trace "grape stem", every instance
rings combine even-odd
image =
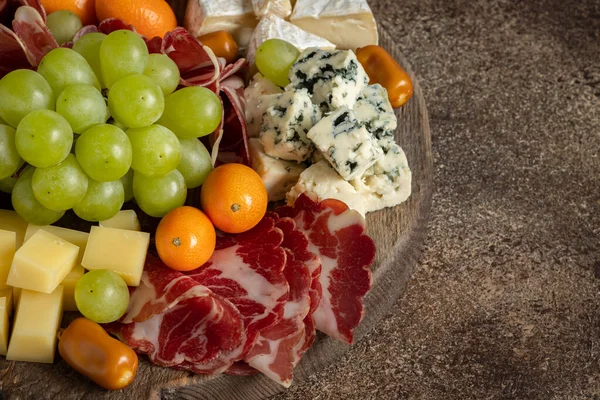
[[[19,169],[12,175],[12,178],[18,179],[25,169],[29,164],[25,163],[23,163]]]

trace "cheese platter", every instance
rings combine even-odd
[[[16,116],[19,108],[0,98],[1,139],[15,137],[18,171],[0,183],[0,220],[0,239],[14,243],[5,283],[3,335],[7,348],[0,362],[3,395],[9,398],[268,398],[334,362],[377,323],[402,292],[417,262],[431,205],[432,163],[430,135],[426,106],[415,75],[385,29],[376,22],[367,1],[237,0],[218,2],[197,0],[168,2],[184,27],[169,27],[161,37],[144,36],[141,23],[114,17],[73,31],[71,41],[59,48],[51,35],[58,37],[39,2],[28,1],[15,12],[13,30],[28,57],[12,64],[31,67],[0,66],[32,80],[35,66],[48,93],[59,92],[57,105]],[[85,338],[87,345],[106,352],[103,363],[122,349],[123,367],[116,381],[88,368],[74,343]],[[67,131],[78,134],[65,145],[59,140],[51,148],[66,151],[34,151],[40,139],[32,132],[43,118],[58,132]],[[108,106],[84,120],[70,110],[69,90],[93,100],[100,88]],[[84,56],[87,73],[69,77],[57,76],[57,62],[72,56],[70,48]],[[31,52],[26,28],[33,20],[50,48]],[[147,53],[141,73],[130,70],[143,57],[110,44],[127,42]],[[105,140],[130,159],[94,156]],[[20,99],[10,88],[16,74],[9,71],[0,83],[0,93]],[[91,46],[97,38],[101,62],[96,64],[80,46]],[[183,255],[184,231],[202,245],[189,245]],[[240,194],[262,206],[240,206]],[[118,55],[129,57],[129,64],[118,64]]]

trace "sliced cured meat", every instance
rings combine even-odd
[[[107,35],[115,31],[120,30],[130,30],[136,32],[136,31],[133,25],[128,24],[121,20],[117,18],[109,18],[100,22],[98,26],[98,31]]]
[[[245,117],[244,81],[238,76],[231,76],[220,83],[220,88],[223,106],[224,117],[221,125],[213,135],[215,136],[212,151],[213,164],[218,165],[218,164],[235,162],[250,165],[250,157]]]
[[[295,258],[291,251],[286,249],[287,259],[284,273],[290,288],[288,299],[285,304],[283,317],[279,322],[260,332],[256,342],[245,357],[245,361],[252,367],[258,370],[285,387],[289,387],[292,381],[294,368],[298,363],[302,355],[303,339],[305,332],[305,326],[303,321],[310,311],[310,301],[309,290],[311,282],[311,275],[305,264]]]
[[[343,342],[352,343],[354,330],[364,316],[363,299],[371,286],[371,273],[369,267],[374,259],[376,250],[373,240],[365,234],[365,221],[363,217],[338,200],[329,199],[319,202],[314,196],[302,194],[296,201],[293,207],[287,206],[276,209],[279,215],[293,218],[299,230],[305,233],[309,241],[309,249],[319,256],[322,266],[320,281],[322,288],[322,296],[318,306],[313,315],[317,329]]]
[[[239,354],[243,347],[245,335],[241,315],[231,303],[191,278],[168,268],[154,257],[149,255],[145,267],[140,286],[133,291],[127,312],[119,323],[109,324],[106,328],[138,352],[147,354],[152,361],[159,365],[190,370],[197,373],[213,374],[224,372],[234,361],[224,362],[228,354]]]
[[[241,313],[247,340],[243,352],[238,356],[242,360],[246,353],[252,346],[261,331],[277,323],[284,316],[284,307],[288,294],[289,286],[283,272],[286,260],[286,253],[280,246],[283,239],[283,235],[272,218],[264,218],[256,227],[244,233],[234,235],[218,234],[216,248],[210,260],[203,266],[186,274],[209,289],[233,303]]]
[[[1,78],[8,73],[14,70],[24,68],[31,69],[32,67],[27,57],[25,48],[22,42],[15,34],[15,33],[3,25],[0,25],[0,78]]]
[[[218,90],[218,80],[220,72],[220,68],[218,59],[210,49],[204,46],[186,30],[182,27],[178,27],[164,36],[162,44],[162,52],[167,55],[178,65],[181,75],[181,84],[185,86],[190,86],[194,85],[207,87],[215,92]]]
[[[0,0],[0,23],[10,25],[11,21],[13,20],[16,9],[21,6],[29,6],[35,8],[41,16],[45,22],[47,16],[45,10],[42,6],[39,0]]]
[[[13,31],[21,40],[26,51],[27,58],[32,66],[37,67],[44,56],[51,50],[58,47],[58,44],[45,24],[44,20],[40,14],[35,8],[28,6],[22,6],[17,9],[15,16],[12,22]]]
[[[88,33],[91,33],[98,32],[98,27],[94,25],[86,25],[79,29],[75,34],[73,38],[73,42],[77,41],[80,37]]]

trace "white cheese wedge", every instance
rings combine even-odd
[[[6,359],[10,360],[49,363],[53,363],[56,349],[57,333],[62,317],[62,307],[63,287],[59,286],[51,293],[47,294],[29,290],[23,290],[17,311],[11,337],[9,343]]]
[[[297,0],[290,18],[290,22],[309,32],[322,37],[333,43],[340,49],[356,49],[367,45],[378,44],[377,24],[366,0]]]
[[[365,212],[365,208],[364,199],[349,182],[341,178],[339,174],[324,160],[322,160],[306,169],[300,176],[298,183],[288,192],[286,199],[288,205],[292,205],[300,194],[305,192],[314,193],[321,201],[330,198],[339,200],[345,203],[350,208],[355,210],[364,216]]]
[[[184,20],[184,27],[190,31],[193,35],[198,36],[220,30],[224,30],[232,34],[240,48],[246,48],[252,34],[258,22],[253,10],[252,0],[190,0],[188,3]]]
[[[292,24],[273,14],[267,14],[259,22],[251,38],[249,43],[246,57],[251,65],[254,64],[255,53],[258,47],[267,40],[272,39],[282,39],[292,44],[301,51],[311,47],[326,49],[335,49],[335,45],[323,38],[303,30],[297,26]]]
[[[283,93],[283,90],[261,74],[257,72],[249,84],[244,90],[244,95],[246,103],[246,114],[247,130],[249,137],[258,137],[259,135],[262,122],[262,115],[270,105],[272,105],[274,98],[263,95],[267,95]]]
[[[284,19],[290,16],[292,9],[292,5],[290,0],[252,0],[253,9],[256,16],[260,18],[270,13]]]
[[[269,201],[275,201],[284,200],[288,191],[297,183],[301,173],[306,169],[305,165],[290,161],[273,158],[265,154],[263,147],[258,138],[252,138],[249,142],[252,164],[252,168],[260,175],[267,190]]]

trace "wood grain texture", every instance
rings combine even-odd
[[[412,194],[407,202],[399,206],[369,214],[367,218],[368,233],[377,243],[377,257],[372,267],[373,275],[373,287],[365,302],[366,310],[365,317],[355,334],[355,340],[359,340],[367,332],[383,317],[403,291],[411,276],[419,256],[427,225],[432,195],[432,163],[431,142],[428,116],[422,93],[408,62],[399,52],[388,34],[380,28],[380,43],[405,67],[413,79],[414,89],[413,98],[397,112],[399,120],[396,138],[400,146],[405,150],[413,176]],[[240,399],[249,400],[267,398],[285,389],[264,376],[238,377],[224,375],[211,379],[150,364],[145,357],[141,357],[138,377],[131,386],[122,391],[114,392],[105,391],[71,369],[57,356],[58,360],[53,365],[0,361],[0,384],[4,397],[10,399],[111,399],[134,398],[171,399]],[[300,381],[337,360],[350,347],[323,335],[319,335],[314,345],[305,355],[295,371],[295,381]],[[181,1],[170,1],[180,18],[185,8]],[[7,199],[5,195],[0,201],[0,208],[7,208]],[[64,325],[74,316],[70,315],[65,318]],[[69,224],[70,219],[65,219],[62,225]]]

